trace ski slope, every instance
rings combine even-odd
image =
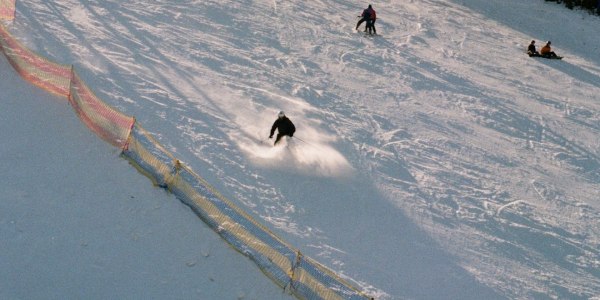
[[[21,80],[2,55],[0,59],[0,126],[5,129],[0,132],[0,170],[2,175],[0,200],[0,299],[123,299],[293,299],[260,272],[255,265],[226,244],[192,212],[164,190],[152,187],[147,178],[142,176],[123,159],[119,158],[117,150],[97,137],[84,127],[63,98],[55,97]]]
[[[157,140],[225,195],[304,253],[338,272],[378,299],[521,299],[540,298],[585,299],[600,296],[600,42],[597,38],[599,18],[541,1],[497,1],[463,0],[383,1],[373,4],[378,13],[377,30],[380,36],[372,37],[354,31],[358,13],[369,3],[334,1],[121,1],[18,1],[16,18],[9,30],[31,49],[60,63],[71,63],[100,98],[137,119]],[[70,135],[76,145],[67,156],[89,152],[102,168],[84,167],[75,171],[79,180],[129,185],[131,179],[140,195],[123,206],[113,199],[101,215],[121,215],[126,226],[115,226],[114,233],[144,242],[140,263],[149,269],[135,276],[123,276],[122,291],[97,282],[91,297],[192,298],[206,285],[221,287],[200,298],[263,298],[288,297],[265,278],[242,256],[232,251],[173,197],[157,189],[118,158],[118,153],[81,128]],[[151,267],[153,249],[168,257],[181,244],[200,254],[206,247],[233,252],[226,258],[202,258],[210,272],[222,271],[220,282],[208,281],[203,269],[185,266],[190,254],[163,261],[172,278],[186,278],[168,288],[181,294],[162,292],[159,285],[149,293],[141,287],[164,281],[163,269]],[[272,148],[267,134],[280,109],[296,124],[297,131],[287,147]],[[89,214],[89,206],[72,206],[74,199],[111,198],[111,187],[98,188],[98,193],[79,195],[76,184],[53,202],[74,216]],[[527,57],[523,52],[533,38],[539,46],[551,39],[555,52],[565,57],[561,62]],[[10,298],[37,298],[20,280],[0,288],[0,295]],[[55,270],[85,275],[93,265],[67,259],[61,264],[58,252],[52,258],[59,261]],[[47,131],[34,144],[44,153],[57,138],[63,130]],[[128,261],[133,244],[104,259],[110,263]],[[42,194],[54,186],[54,175],[30,188]],[[80,126],[74,116],[54,121],[61,129]],[[10,98],[26,93],[58,101],[31,87],[23,87]],[[135,235],[129,228],[145,228],[156,217],[162,225]],[[32,247],[12,243],[10,259],[19,259],[19,249]],[[58,296],[78,296],[76,289],[60,289],[52,290]],[[23,206],[3,203],[3,210],[28,212]],[[37,162],[25,160],[35,174],[48,159]],[[104,221],[86,217],[84,226],[95,227]],[[7,212],[0,221],[6,224],[19,219]],[[18,113],[18,101],[0,104]],[[62,217],[43,216],[47,223],[64,222]],[[54,116],[71,114],[68,106],[58,109]],[[82,276],[73,276],[65,284],[76,286]],[[240,291],[224,291],[250,279]],[[115,180],[114,168],[130,175]],[[5,132],[2,140],[15,140],[16,133]],[[84,243],[103,235],[93,230]],[[88,178],[88,170],[107,170]],[[7,241],[22,236],[5,232]],[[55,242],[45,239],[34,250]],[[7,190],[8,199],[23,192]],[[11,72],[2,66],[3,81]],[[118,246],[124,241],[110,240],[108,245]],[[12,161],[5,151],[1,163]],[[36,228],[32,217],[25,227]],[[112,268],[98,270],[107,276]]]

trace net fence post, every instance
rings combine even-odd
[[[288,283],[284,288],[285,291],[289,286],[289,292],[292,293],[296,290],[296,286],[295,288],[294,283],[296,280],[296,270],[300,263],[303,255],[302,254],[299,250],[297,250],[294,262],[291,267],[288,274],[290,278]]]

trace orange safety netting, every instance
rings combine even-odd
[[[0,45],[5,55],[10,63],[20,75],[28,81],[52,93],[67,97],[69,93],[69,84],[71,77],[71,66],[58,64],[50,61],[32,52],[20,43],[8,32],[4,26],[0,25]]]
[[[15,11],[15,0],[0,0],[0,20],[10,20],[14,19]]]
[[[69,101],[83,122],[93,131],[106,141],[115,146],[121,148],[125,147],[129,133],[134,123],[134,118],[125,115],[103,102],[91,91],[73,70],[72,75]]]
[[[134,121],[132,117],[127,116],[112,108],[95,96],[91,91],[73,70],[71,66],[54,63],[40,56],[29,50],[15,39],[4,27],[0,24],[0,43],[1,49],[13,67],[24,79],[48,91],[67,98],[81,119],[88,127],[102,138],[113,145],[123,149]]]

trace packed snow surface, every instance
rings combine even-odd
[[[378,13],[377,37],[353,30],[367,2],[282,0],[125,1],[35,0],[18,1],[16,20],[8,25],[11,32],[28,47],[56,62],[72,64],[100,98],[136,119],[164,146],[226,196],[301,251],[337,272],[377,299],[587,299],[600,296],[600,41],[600,18],[544,1],[428,0],[371,2]],[[274,299],[290,297],[264,277],[254,264],[232,249],[170,194],[153,186],[78,121],[65,102],[24,83],[2,59],[0,162],[3,176],[0,206],[0,298]],[[295,123],[298,132],[282,147],[272,147],[268,132],[280,109]],[[533,38],[539,47],[548,39],[563,61],[528,57],[524,51]]]

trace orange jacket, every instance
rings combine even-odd
[[[551,47],[547,44],[541,48],[540,53],[541,55],[546,54],[551,52]]]

